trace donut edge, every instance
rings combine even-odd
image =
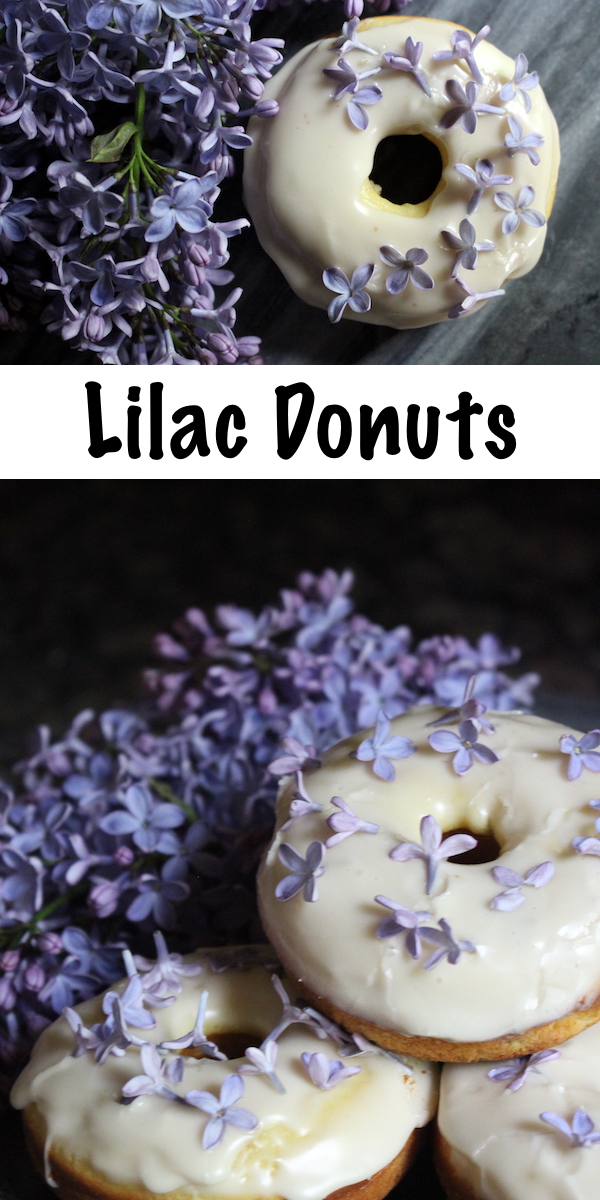
[[[459,1063],[486,1061],[491,1062],[526,1055],[561,1044],[600,1020],[600,996],[589,1006],[572,1012],[552,1022],[534,1027],[521,1033],[511,1033],[487,1041],[458,1043],[443,1039],[406,1034],[378,1026],[369,1021],[344,1011],[323,996],[315,994],[301,981],[292,975],[301,995],[341,1026],[351,1032],[358,1032],[384,1049],[424,1060]]]
[[[448,1200],[483,1200],[459,1175],[451,1159],[451,1146],[442,1135],[437,1125],[433,1141],[433,1156],[436,1172],[441,1186],[445,1192]]]
[[[45,1149],[45,1122],[35,1103],[31,1103],[23,1111],[22,1117],[26,1145],[36,1171],[45,1179],[48,1171],[62,1200],[157,1200],[157,1194],[142,1185],[117,1184],[103,1177],[81,1161],[61,1155],[58,1148]],[[413,1163],[425,1138],[427,1126],[413,1130],[397,1156],[371,1177],[340,1188],[326,1195],[323,1200],[383,1200],[407,1172]],[[160,1194],[160,1200],[225,1200],[212,1192],[206,1193],[187,1187]],[[248,1197],[244,1200],[287,1200],[275,1194],[271,1197]]]

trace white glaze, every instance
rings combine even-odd
[[[452,1165],[482,1200],[556,1200],[597,1200],[600,1165],[600,1145],[573,1149],[556,1130],[539,1119],[540,1112],[556,1112],[570,1124],[576,1111],[582,1107],[600,1130],[600,1025],[595,1025],[560,1046],[560,1058],[540,1065],[539,1074],[530,1073],[522,1087],[516,1093],[506,1090],[505,1084],[492,1081],[486,1076],[491,1064],[447,1065],[443,1067],[438,1121],[441,1133],[450,1146]]]
[[[495,173],[513,175],[514,183],[488,189],[471,218],[479,241],[493,240],[497,250],[480,254],[476,271],[460,271],[461,276],[477,293],[500,289],[507,279],[519,277],[536,265],[543,248],[547,228],[533,228],[522,222],[516,234],[504,235],[501,229],[504,214],[493,201],[494,192],[504,190],[517,197],[524,184],[536,188],[535,208],[550,215],[559,164],[558,128],[540,86],[529,92],[533,107],[528,114],[518,97],[502,107],[520,121],[525,134],[538,131],[546,138],[536,167],[522,151],[510,159],[503,143],[509,127],[505,116],[481,114],[475,134],[466,134],[459,124],[444,131],[437,122],[451,106],[444,84],[454,78],[464,87],[473,78],[464,62],[432,62],[432,53],[449,48],[455,25],[425,18],[395,16],[365,20],[358,26],[358,38],[382,54],[387,51],[402,55],[407,36],[425,44],[420,66],[433,92],[429,98],[410,74],[387,68],[364,84],[377,83],[384,99],[368,108],[369,124],[363,132],[354,127],[346,114],[347,94],[333,102],[334,83],[323,75],[323,68],[337,65],[331,37],[312,44],[294,56],[266,86],[264,96],[278,101],[281,112],[273,119],[252,119],[250,130],[254,144],[245,153],[244,187],[247,206],[264,249],[275,260],[295,292],[307,302],[325,309],[334,295],[322,283],[322,270],[335,265],[349,275],[362,263],[375,263],[375,271],[366,289],[372,298],[372,310],[358,316],[347,307],[343,316],[398,328],[418,327],[442,321],[465,295],[451,278],[454,256],[441,239],[442,230],[458,231],[474,186],[454,172],[454,164],[489,158],[495,163]],[[398,206],[381,200],[370,186],[365,194],[376,147],[384,137],[402,133],[431,135],[447,159],[440,187],[431,204]],[[391,270],[380,261],[379,247],[390,244],[404,256],[412,246],[426,249],[430,259],[423,267],[435,280],[435,289],[420,292],[409,282],[405,291],[394,297],[384,287]],[[499,88],[513,77],[515,62],[487,41],[477,46],[476,59],[483,77],[478,102],[497,104]],[[345,56],[359,73],[379,64],[380,59],[355,49]]]
[[[489,713],[496,733],[479,737],[501,757],[494,765],[475,763],[462,778],[453,773],[450,755],[435,752],[428,744],[428,723],[443,711],[422,705],[392,721],[392,734],[410,737],[419,748],[411,757],[394,762],[397,777],[392,784],[375,777],[372,765],[349,756],[366,734],[358,734],[327,751],[321,769],[305,774],[305,787],[311,799],[323,805],[323,812],[302,816],[281,833],[296,783],[285,779],[278,801],[278,829],[259,876],[259,899],[265,930],[291,974],[347,1012],[389,1029],[459,1042],[488,1040],[550,1022],[592,1002],[600,991],[600,859],[576,854],[571,845],[574,837],[594,834],[595,812],[586,805],[599,794],[599,777],[586,769],[573,783],[566,779],[567,756],[559,752],[559,739],[569,728],[536,717],[513,713]],[[555,864],[555,877],[543,888],[527,887],[524,905],[512,912],[491,911],[490,902],[503,888],[490,875],[494,863],[470,865],[442,862],[432,895],[427,896],[423,861],[393,862],[388,853],[401,841],[420,842],[419,824],[426,814],[433,815],[445,831],[466,826],[476,833],[493,832],[502,850],[499,863],[523,874],[546,860]],[[359,817],[380,825],[378,834],[356,833],[326,852],[324,875],[318,880],[319,900],[309,904],[299,894],[284,903],[275,898],[275,886],[286,873],[278,858],[278,846],[285,840],[303,855],[312,840],[325,841],[330,832],[324,820],[334,812],[330,797],[341,796]],[[433,925],[444,917],[458,938],[475,942],[477,953],[464,953],[456,966],[444,961],[427,971],[407,954],[402,935],[378,940],[376,928],[388,911],[373,901],[381,894],[412,910],[430,911]]]
[[[434,1115],[437,1099],[437,1068],[413,1061],[414,1072],[374,1051],[351,1061],[361,1067],[360,1073],[325,1091],[312,1084],[300,1062],[300,1053],[322,1051],[332,1060],[338,1058],[334,1041],[320,1039],[306,1026],[293,1025],[280,1036],[276,1071],[288,1092],[281,1096],[263,1076],[245,1076],[245,1093],[239,1103],[260,1119],[252,1133],[227,1126],[222,1143],[208,1151],[202,1149],[202,1134],[208,1118],[204,1113],[151,1094],[124,1106],[118,1103],[123,1083],[142,1072],[139,1051],[130,1047],[123,1058],[111,1057],[99,1067],[90,1053],[73,1059],[73,1035],[63,1017],[41,1035],[30,1062],[14,1086],[10,1101],[19,1109],[33,1102],[47,1123],[48,1147],[55,1145],[115,1183],[144,1186],[157,1194],[181,1188],[208,1197],[283,1197],[287,1200],[321,1200],[335,1189],[368,1178],[397,1156],[414,1128],[422,1126]],[[157,1025],[141,1035],[155,1043],[183,1036],[193,1026],[201,990],[209,991],[206,1034],[227,1030],[255,1032],[257,1046],[281,1017],[281,1004],[271,984],[269,972],[260,967],[215,974],[207,964],[201,974],[185,980],[175,1005],[154,1011]],[[218,1092],[223,1081],[242,1061],[188,1060],[183,1081],[173,1089],[182,1095],[194,1088]],[[85,1025],[103,1019],[98,999],[77,1007]],[[189,960],[205,961],[201,951]]]

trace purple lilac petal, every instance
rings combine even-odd
[[[496,1082],[505,1082],[509,1091],[517,1091],[524,1085],[530,1072],[539,1073],[539,1067],[542,1063],[562,1057],[556,1048],[549,1048],[529,1055],[521,1056],[502,1066],[488,1071],[488,1078]]]
[[[421,844],[406,842],[395,847],[388,856],[395,861],[402,862],[415,858],[422,858],[426,865],[426,891],[429,895],[435,883],[435,878],[440,861],[466,852],[474,848],[478,842],[472,836],[464,834],[454,834],[442,842],[442,829],[432,815],[426,815],[420,822]]]
[[[395,780],[395,770],[390,759],[402,759],[410,756],[417,751],[414,743],[409,739],[402,736],[389,737],[392,724],[382,708],[376,720],[374,736],[363,740],[354,752],[354,756],[361,761],[374,761],[374,773],[389,782]]]

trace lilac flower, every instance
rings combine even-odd
[[[136,1028],[153,1028],[156,1024],[155,1017],[143,1007],[143,982],[137,973],[130,978],[121,997],[115,991],[108,991],[104,997],[102,1003],[103,1011],[108,1015],[112,1014],[114,1001],[119,1000],[120,1008],[124,1021]]]
[[[376,902],[392,910],[392,915],[382,919],[377,928],[376,934],[378,938],[385,938],[395,936],[400,933],[406,933],[405,944],[410,956],[417,960],[420,956],[422,948],[421,944],[420,931],[424,921],[431,917],[431,913],[424,911],[414,911],[406,908],[385,896],[379,895],[374,898]]]
[[[329,849],[354,833],[361,831],[373,834],[379,832],[379,825],[359,818],[341,797],[332,797],[331,803],[341,811],[333,814],[326,819],[326,823],[334,832],[333,836],[328,838],[325,844]]]
[[[367,312],[371,307],[371,298],[364,289],[373,274],[374,264],[365,264],[354,269],[350,280],[340,268],[332,267],[325,269],[322,276],[325,286],[334,292],[338,293],[330,303],[327,311],[331,322],[336,323],[340,320],[347,304],[354,312]]]
[[[144,1095],[155,1094],[167,1099],[178,1099],[177,1095],[168,1084],[172,1083],[176,1084],[182,1081],[184,1070],[184,1060],[182,1056],[178,1056],[169,1062],[161,1058],[156,1047],[148,1042],[141,1047],[140,1054],[144,1074],[132,1077],[124,1084],[122,1090],[122,1098],[128,1102],[139,1096]]]
[[[361,18],[357,15],[350,18],[342,25],[342,35],[333,41],[331,45],[332,50],[336,51],[338,55],[343,56],[355,49],[362,51],[371,55],[377,55],[377,51],[373,48],[364,43],[360,42],[356,36],[357,27]]]
[[[131,834],[134,842],[142,851],[147,853],[157,850],[170,849],[172,844],[169,838],[165,838],[165,832],[181,826],[186,819],[182,810],[170,803],[156,803],[149,789],[140,784],[133,784],[125,792],[122,803],[128,811],[113,811],[100,821],[100,828],[110,834],[118,836]]]
[[[176,1039],[161,1041],[159,1050],[175,1050],[180,1051],[191,1047],[199,1048],[204,1056],[216,1059],[226,1060],[227,1056],[219,1050],[218,1046],[207,1038],[204,1032],[204,1025],[208,996],[208,991],[204,990],[200,995],[199,1004],[194,1026],[190,1032]]]
[[[285,830],[291,826],[295,820],[312,812],[318,812],[322,811],[322,805],[311,800],[304,786],[302,774],[299,770],[297,773],[297,789],[293,794],[290,804],[288,820],[282,824],[281,831]]]
[[[426,891],[429,895],[434,885],[437,869],[440,862],[464,853],[474,848],[477,843],[476,839],[466,834],[455,834],[442,841],[442,830],[435,818],[431,815],[426,815],[420,822],[421,845],[409,842],[401,843],[391,851],[389,857],[398,862],[403,862],[416,858],[422,859],[426,865]]]
[[[560,1057],[560,1052],[556,1049],[546,1049],[532,1054],[518,1057],[499,1067],[487,1071],[488,1078],[496,1082],[506,1082],[506,1090],[515,1091],[521,1088],[525,1082],[529,1073],[540,1073],[538,1069],[543,1062],[554,1060]]]
[[[244,1092],[244,1082],[237,1073],[226,1077],[221,1088],[219,1098],[208,1092],[196,1090],[186,1093],[185,1098],[186,1103],[198,1108],[211,1116],[204,1129],[202,1145],[206,1151],[214,1147],[223,1139],[226,1123],[236,1128],[251,1131],[258,1125],[258,1120],[250,1111],[236,1106],[236,1101],[241,1098]]]
[[[282,745],[286,753],[276,758],[267,766],[267,771],[277,777],[302,771],[320,766],[320,760],[313,745],[304,745],[296,738],[289,736],[282,739]]]
[[[479,91],[477,83],[469,81],[464,90],[457,80],[451,80],[446,83],[446,93],[455,106],[447,111],[441,118],[439,123],[442,128],[447,129],[458,123],[466,133],[471,134],[476,132],[478,114],[490,113],[497,115],[504,115],[504,109],[497,106],[479,103],[477,99]]]
[[[144,872],[138,879],[137,884],[138,894],[126,910],[126,915],[130,921],[138,922],[143,921],[152,916],[158,925],[166,929],[173,929],[177,923],[175,905],[182,902],[189,894],[190,889],[188,885],[180,880],[170,878],[169,865],[168,860],[162,867],[159,876]]]
[[[160,242],[165,240],[173,231],[177,225],[187,232],[194,234],[201,233],[207,226],[211,208],[203,197],[215,189],[216,175],[211,173],[202,179],[193,179],[175,185],[171,193],[159,195],[152,203],[150,211],[153,219],[144,235],[146,242]]]
[[[544,1112],[540,1114],[540,1119],[551,1125],[564,1135],[572,1148],[584,1147],[588,1148],[600,1141],[600,1131],[594,1131],[594,1124],[584,1109],[578,1109],[573,1118],[571,1125],[563,1118],[554,1112]]]
[[[113,992],[110,1011],[105,1022],[93,1024],[89,1030],[84,1026],[79,1013],[66,1007],[63,1013],[76,1037],[76,1046],[72,1056],[77,1057],[88,1051],[93,1051],[96,1063],[101,1064],[111,1055],[122,1057],[130,1046],[141,1046],[145,1044],[144,1039],[139,1038],[128,1030],[119,997]]]
[[[473,290],[470,285],[457,276],[454,280],[466,295],[464,299],[452,308],[448,313],[448,319],[456,319],[465,315],[469,312],[480,302],[505,295],[505,289],[500,289],[478,293]]]
[[[368,127],[368,117],[364,107],[378,103],[382,98],[381,89],[376,85],[359,86],[362,80],[380,72],[380,67],[365,72],[357,73],[346,59],[340,57],[336,68],[324,68],[323,73],[332,79],[338,84],[332,96],[332,100],[336,100],[346,93],[350,95],[347,108],[348,115],[353,125],[362,131]]]
[[[164,15],[178,19],[188,18],[202,11],[202,6],[188,0],[147,0],[123,0],[128,6],[138,8],[131,21],[131,30],[139,36],[147,36],[157,30]]]
[[[238,1075],[264,1075],[279,1094],[283,1094],[287,1091],[275,1071],[275,1066],[278,1053],[278,1042],[272,1038],[264,1044],[264,1048],[249,1047],[245,1050],[245,1055],[249,1062],[238,1067]]]
[[[304,899],[308,901],[316,901],[318,897],[317,879],[325,872],[323,861],[325,854],[325,844],[314,840],[308,847],[305,859],[287,843],[282,843],[278,852],[280,860],[292,873],[278,883],[275,890],[276,897],[280,900],[288,900],[302,890]]]
[[[417,749],[411,740],[401,735],[389,737],[391,724],[383,709],[378,714],[375,726],[374,736],[361,741],[355,752],[355,757],[361,761],[373,761],[374,765],[373,769],[375,774],[386,781],[391,782],[395,779],[395,771],[391,759],[401,759],[411,756]]]
[[[523,127],[517,118],[509,114],[508,119],[510,131],[505,137],[504,144],[507,149],[510,158],[520,152],[526,153],[533,166],[539,165],[541,159],[536,149],[545,144],[543,136],[535,132],[523,136]]]
[[[501,87],[499,95],[502,101],[509,102],[518,96],[524,105],[526,113],[531,110],[532,102],[528,92],[538,86],[539,82],[538,72],[528,73],[528,61],[525,55],[520,52],[515,61],[515,70],[513,79]]]
[[[462,163],[456,164],[454,169],[461,175],[466,178],[475,185],[475,189],[469,201],[466,212],[471,215],[476,209],[487,188],[503,184],[509,184],[513,182],[513,177],[508,175],[494,175],[494,163],[488,159],[480,159],[476,163],[474,168]]]
[[[386,64],[396,70],[408,72],[412,74],[416,81],[427,96],[431,96],[431,91],[426,79],[419,67],[423,49],[423,42],[415,43],[412,38],[408,37],[405,42],[403,57],[390,51],[383,54],[383,58]]]
[[[438,923],[439,928],[422,927],[421,934],[423,940],[439,947],[423,965],[426,970],[432,968],[446,956],[449,963],[453,965],[457,964],[462,952],[475,953],[476,949],[475,945],[470,941],[459,940],[455,939],[450,926],[446,920],[442,918]]]
[[[3,898],[14,905],[15,914],[23,914],[23,919],[29,919],[35,911],[40,909],[42,901],[42,882],[44,869],[41,860],[31,855],[27,857],[16,850],[4,849],[1,855],[3,864],[8,868],[10,873],[4,879],[1,885],[1,894]]]
[[[451,39],[452,46],[451,50],[435,52],[432,57],[434,61],[466,61],[475,82],[480,85],[483,81],[482,77],[474,56],[474,52],[478,45],[488,36],[491,27],[486,25],[472,38],[467,30],[458,29],[453,32]]]
[[[502,911],[511,911],[523,905],[525,898],[520,888],[526,885],[538,888],[544,886],[553,878],[555,871],[554,865],[550,862],[545,862],[529,870],[525,876],[509,868],[496,866],[491,869],[492,876],[496,882],[508,889],[496,896],[490,903],[490,908]]]
[[[291,1004],[289,997],[279,977],[274,974],[271,978],[271,982],[283,1005],[283,1012],[280,1020],[261,1045],[263,1051],[270,1041],[275,1041],[291,1024],[298,1024],[308,1025],[319,1038],[323,1039],[332,1035],[333,1024],[310,1007],[301,1007]]]
[[[162,933],[157,930],[153,934],[157,955],[156,961],[149,960],[139,955],[135,957],[135,964],[138,970],[145,973],[143,980],[145,993],[150,993],[166,988],[179,993],[182,987],[181,978],[193,977],[202,972],[202,965],[198,963],[185,963],[179,953],[169,953]]]
[[[488,734],[493,734],[495,727],[482,715],[487,711],[487,707],[481,700],[473,698],[478,677],[475,673],[469,677],[466,683],[461,705],[451,709],[441,717],[428,724],[432,726],[442,726],[461,722],[465,720],[471,720],[475,726]]]
[[[560,740],[560,749],[562,753],[570,755],[567,769],[567,778],[572,781],[580,777],[584,767],[595,772],[600,771],[600,753],[596,751],[600,743],[600,730],[594,730],[585,734],[579,741],[573,735],[564,735]]]
[[[10,199],[13,189],[13,179],[5,175],[0,191],[0,235],[9,242],[21,242],[27,237],[29,225],[26,219],[35,207],[34,199],[14,200]]]
[[[463,267],[468,270],[475,270],[478,260],[478,252],[489,252],[495,249],[494,243],[489,241],[477,242],[475,228],[466,217],[460,222],[458,235],[452,231],[444,230],[441,235],[446,245],[452,250],[457,252],[452,270],[452,278],[456,277],[460,268]]]
[[[115,178],[109,178],[94,186],[85,175],[76,171],[71,176],[71,182],[59,191],[59,201],[67,208],[72,208],[80,213],[84,231],[92,235],[100,234],[105,228],[107,216],[117,213],[121,209],[123,202],[122,197],[109,189]]]
[[[483,763],[492,764],[498,761],[498,757],[492,749],[477,741],[478,730],[474,721],[468,720],[460,722],[458,734],[448,730],[439,730],[430,735],[428,739],[431,746],[435,751],[443,753],[454,753],[453,768],[457,774],[462,775],[472,767],[474,758]]]
[[[357,1065],[347,1066],[338,1060],[332,1061],[322,1052],[311,1053],[303,1052],[300,1057],[303,1064],[312,1082],[322,1090],[328,1090],[343,1080],[360,1072],[361,1068]]]
[[[381,246],[379,251],[381,260],[385,263],[396,268],[386,279],[386,289],[392,294],[402,293],[410,280],[419,290],[428,290],[434,288],[434,282],[430,275],[422,269],[421,264],[427,261],[429,256],[425,250],[420,248],[413,248],[408,250],[406,256],[397,251],[391,246]]]
[[[56,55],[56,60],[59,71],[66,80],[72,80],[75,72],[75,66],[74,51],[78,52],[88,47],[91,41],[90,35],[79,30],[71,31],[59,13],[47,9],[43,18],[46,31],[41,32],[38,38],[37,45],[44,56],[51,56]]]

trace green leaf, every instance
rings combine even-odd
[[[119,160],[124,149],[133,136],[137,133],[137,126],[129,120],[108,133],[96,136],[91,143],[91,157],[89,161],[100,163],[111,163]]]

